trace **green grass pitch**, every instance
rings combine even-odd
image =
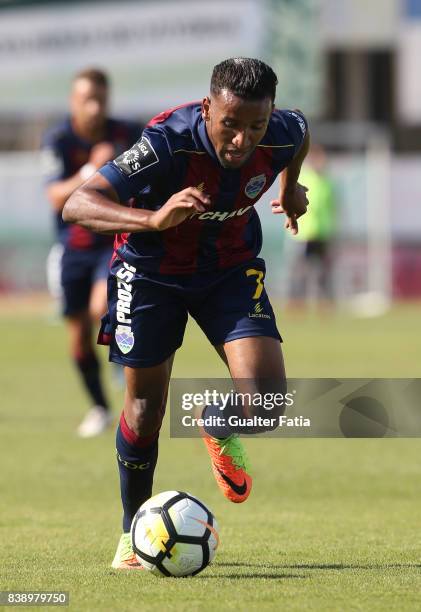
[[[221,544],[214,563],[197,577],[185,579],[158,579],[144,572],[119,573],[109,568],[120,533],[120,506],[113,431],[95,440],[79,440],[74,432],[87,404],[66,354],[63,325],[52,325],[42,308],[0,307],[1,364],[0,455],[0,590],[69,590],[71,609],[79,611],[238,610],[261,610],[380,611],[421,609],[421,546],[420,541],[421,485],[421,442],[417,439],[275,439],[246,441],[254,470],[254,492],[245,505],[231,505],[220,494],[214,482],[202,440],[170,440],[167,425],[161,437],[155,492],[171,489],[189,490],[210,506],[219,521]],[[419,333],[419,304],[397,306],[381,318],[360,320],[341,314],[326,317],[284,315],[278,308],[278,322],[284,338],[284,350],[289,376],[420,377],[421,337]],[[182,377],[225,376],[224,369],[196,326],[191,325],[176,359],[174,375]],[[112,391],[116,416],[122,399],[122,392]]]

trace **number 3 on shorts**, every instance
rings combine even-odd
[[[246,270],[246,272],[247,277],[251,276],[255,276],[257,277],[256,279],[257,287],[252,299],[259,299],[262,293],[264,286],[262,281],[264,277],[264,273],[265,272],[254,269],[250,269]]]

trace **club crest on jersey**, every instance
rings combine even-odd
[[[129,353],[132,349],[134,345],[134,335],[129,326],[119,325],[116,327],[115,337],[117,345],[122,353],[125,354]]]
[[[159,162],[159,159],[149,139],[144,136],[133,147],[116,158],[113,163],[125,174],[129,177]]]
[[[245,193],[250,199],[254,199],[260,194],[266,183],[267,178],[265,174],[262,174],[251,178],[246,185],[245,189]]]

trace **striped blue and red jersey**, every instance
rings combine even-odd
[[[70,116],[47,131],[43,137],[42,150],[45,181],[47,184],[66,179],[74,175],[84,165],[88,163],[91,151],[95,143],[88,142],[77,135],[73,129]],[[112,246],[112,237],[96,234],[80,226],[65,223],[60,212],[55,213],[55,227],[58,241],[68,248],[78,250],[93,250],[108,245]],[[142,129],[140,125],[131,122],[110,118],[106,120],[104,134],[101,140],[111,143],[114,147],[117,155],[124,152],[140,136]]]
[[[140,232],[118,236],[114,245],[120,258],[143,272],[171,275],[219,272],[258,256],[262,243],[261,225],[254,206],[283,169],[290,163],[302,144],[308,125],[300,112],[288,110],[273,110],[265,135],[247,162],[240,169],[226,169],[220,163],[207,134],[200,103],[195,102],[161,113],[151,120],[143,132],[142,137],[130,150],[99,170],[112,185],[123,203],[134,197],[137,207],[152,210],[161,208],[173,194],[191,186],[196,187],[210,195],[211,207],[203,213],[194,212],[178,226],[162,231]]]

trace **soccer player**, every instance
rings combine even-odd
[[[109,264],[113,249],[113,240],[111,236],[98,235],[85,228],[66,224],[62,221],[62,208],[70,194],[107,162],[120,154],[138,138],[141,132],[140,126],[128,122],[107,118],[107,105],[109,93],[108,76],[101,71],[96,69],[87,69],[75,76],[72,83],[70,99],[70,116],[47,132],[43,140],[43,155],[47,185],[45,191],[55,213],[58,244],[61,244],[62,253],[59,257],[63,313],[66,318],[69,333],[71,354],[93,405],[78,428],[78,434],[83,437],[91,437],[100,433],[111,424],[110,407],[100,379],[100,370],[92,338],[93,321],[98,321],[106,309],[106,287]],[[55,245],[52,255],[58,253]],[[49,257],[52,264],[55,258]]]
[[[109,278],[109,314],[102,327],[102,340],[110,342],[110,359],[125,366],[127,388],[124,407],[117,433],[117,452],[123,508],[123,531],[112,566],[116,568],[137,567],[130,543],[130,523],[139,505],[151,495],[153,474],[157,460],[159,435],[175,351],[182,343],[188,312],[196,320],[229,369],[237,389],[261,392],[269,384],[272,391],[285,388],[285,374],[279,333],[264,285],[265,263],[258,256],[262,240],[259,218],[254,206],[280,173],[280,197],[271,202],[273,212],[286,214],[286,227],[296,234],[298,217],[306,212],[306,189],[298,184],[299,172],[309,144],[307,122],[299,111],[275,110],[274,105],[277,77],[271,68],[257,59],[235,58],[223,61],[213,69],[209,97],[162,113],[150,121],[137,144],[103,168],[69,198],[63,210],[64,219],[95,231],[120,234]],[[253,486],[248,460],[239,437],[229,429],[207,429],[205,439],[218,485],[225,496],[233,502],[244,502]],[[125,204],[135,196],[136,206],[129,207]],[[217,407],[205,407],[207,413]]]

